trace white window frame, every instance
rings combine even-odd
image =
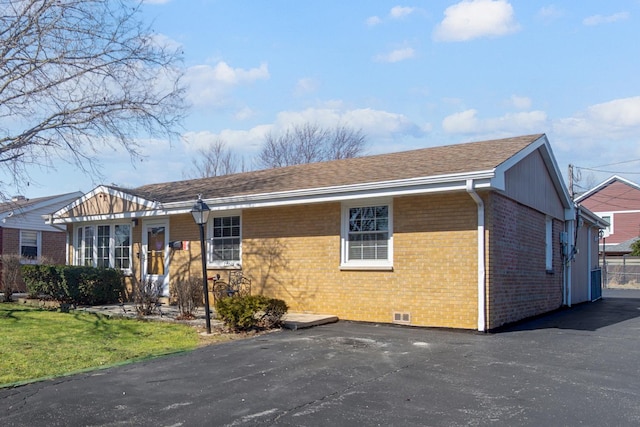
[[[206,249],[207,253],[207,266],[212,268],[231,269],[237,269],[242,267],[242,251],[243,219],[241,211],[222,211],[218,212],[214,211],[210,215],[207,225],[207,245]],[[228,217],[239,217],[239,236],[231,236],[239,239],[239,259],[235,260],[213,260],[213,242],[216,238],[213,236],[214,232],[214,222],[216,218],[225,218]]]
[[[607,221],[611,224],[603,229],[604,235],[605,238],[610,236],[610,235],[614,234],[614,213],[612,212],[600,212],[595,214],[604,219],[607,217],[611,218]]]
[[[393,270],[393,200],[386,199],[372,199],[344,202],[341,209],[341,255],[340,270]],[[388,206],[388,236],[387,259],[367,260],[353,260],[349,259],[349,213],[351,208],[366,207],[376,207],[379,206]]]
[[[127,275],[132,274],[132,267],[133,259],[132,255],[133,247],[133,226],[130,222],[122,221],[113,221],[115,222],[86,223],[75,226],[73,238],[74,246],[74,256],[73,265],[86,265],[84,256],[86,247],[86,229],[91,227],[93,234],[93,239],[91,251],[91,266],[97,267],[98,263],[98,229],[102,226],[109,226],[108,259],[108,267],[115,268],[115,230],[116,226],[125,226],[129,227],[129,268],[118,269]],[[82,229],[82,241],[78,242],[79,229]]]
[[[19,246],[20,262],[24,264],[37,264],[41,258],[42,252],[42,242],[41,231],[33,230],[21,229],[19,232]],[[22,256],[23,238],[23,232],[32,233],[36,233],[36,245],[37,253],[35,259],[26,258]]]

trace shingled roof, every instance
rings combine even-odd
[[[312,189],[381,182],[416,178],[469,173],[492,170],[500,165],[545,135],[536,134],[510,138],[458,144],[393,153],[255,171],[209,178],[205,178],[147,185],[132,189],[109,187],[115,190],[151,201],[170,203],[193,199],[195,194],[202,194],[203,199],[231,197],[308,189]]]

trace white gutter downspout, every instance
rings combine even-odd
[[[466,190],[477,205],[478,225],[478,246],[477,250],[478,266],[477,277],[478,307],[478,331],[483,332],[486,330],[486,326],[485,275],[485,219],[484,204],[481,198],[476,192],[474,188],[474,183],[472,179],[466,179]]]

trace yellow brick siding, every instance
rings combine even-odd
[[[392,323],[394,312],[410,313],[412,325],[475,329],[477,321],[477,241],[476,236],[477,224],[476,205],[466,193],[402,197],[393,200],[393,238],[394,256],[393,271],[340,271],[340,255],[341,203],[330,203],[254,209],[242,211],[242,261],[244,273],[252,279],[252,292],[286,300],[291,311],[334,314],[346,320]],[[186,249],[170,250],[170,288],[179,281],[202,277],[199,231],[190,214],[170,216],[170,240],[188,241]],[[132,257],[132,276],[127,278],[128,291],[142,278],[141,263],[142,220],[133,228]],[[229,270],[207,270],[208,278],[217,273],[225,280]]]
[[[392,322],[394,312],[410,313],[412,325],[475,328],[477,320],[476,274],[477,270],[476,206],[468,195],[461,193],[456,195],[438,196],[403,197],[394,200],[394,271],[340,271],[340,231],[341,207],[340,203],[260,209],[243,212],[243,268],[253,280],[254,292],[286,300],[293,311],[337,314],[341,319],[378,322]]]

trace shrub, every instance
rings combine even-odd
[[[216,301],[215,306],[217,315],[223,320],[227,327],[236,331],[244,331],[252,329],[267,329],[276,327],[281,324],[282,316],[287,312],[288,308],[285,302],[281,300],[273,299],[260,295],[249,295],[247,296],[242,296],[223,298]]]
[[[61,285],[61,279],[54,265],[33,265],[29,264],[21,267],[22,276],[27,288],[27,291],[30,297],[36,297],[43,295],[51,299],[57,300],[62,302],[67,300],[65,293]]]
[[[203,305],[203,289],[202,280],[195,278],[189,278],[191,279],[177,281],[171,289],[171,297],[176,303],[179,310],[178,319],[193,319],[195,312],[199,306]]]
[[[16,254],[5,254],[0,256],[0,262],[2,271],[2,275],[0,278],[0,289],[3,293],[3,302],[11,302],[13,299],[12,295],[17,288],[22,279],[20,273],[21,269],[20,256]]]
[[[113,303],[118,301],[124,289],[123,277],[120,271],[108,268],[98,268],[82,266],[46,265],[23,265],[21,271],[30,296],[37,296],[41,295],[66,304],[82,304],[89,305]]]
[[[134,287],[134,304],[136,311],[139,315],[146,316],[155,314],[160,304],[160,298],[162,295],[162,285],[156,281],[148,278],[144,280],[136,283]]]

